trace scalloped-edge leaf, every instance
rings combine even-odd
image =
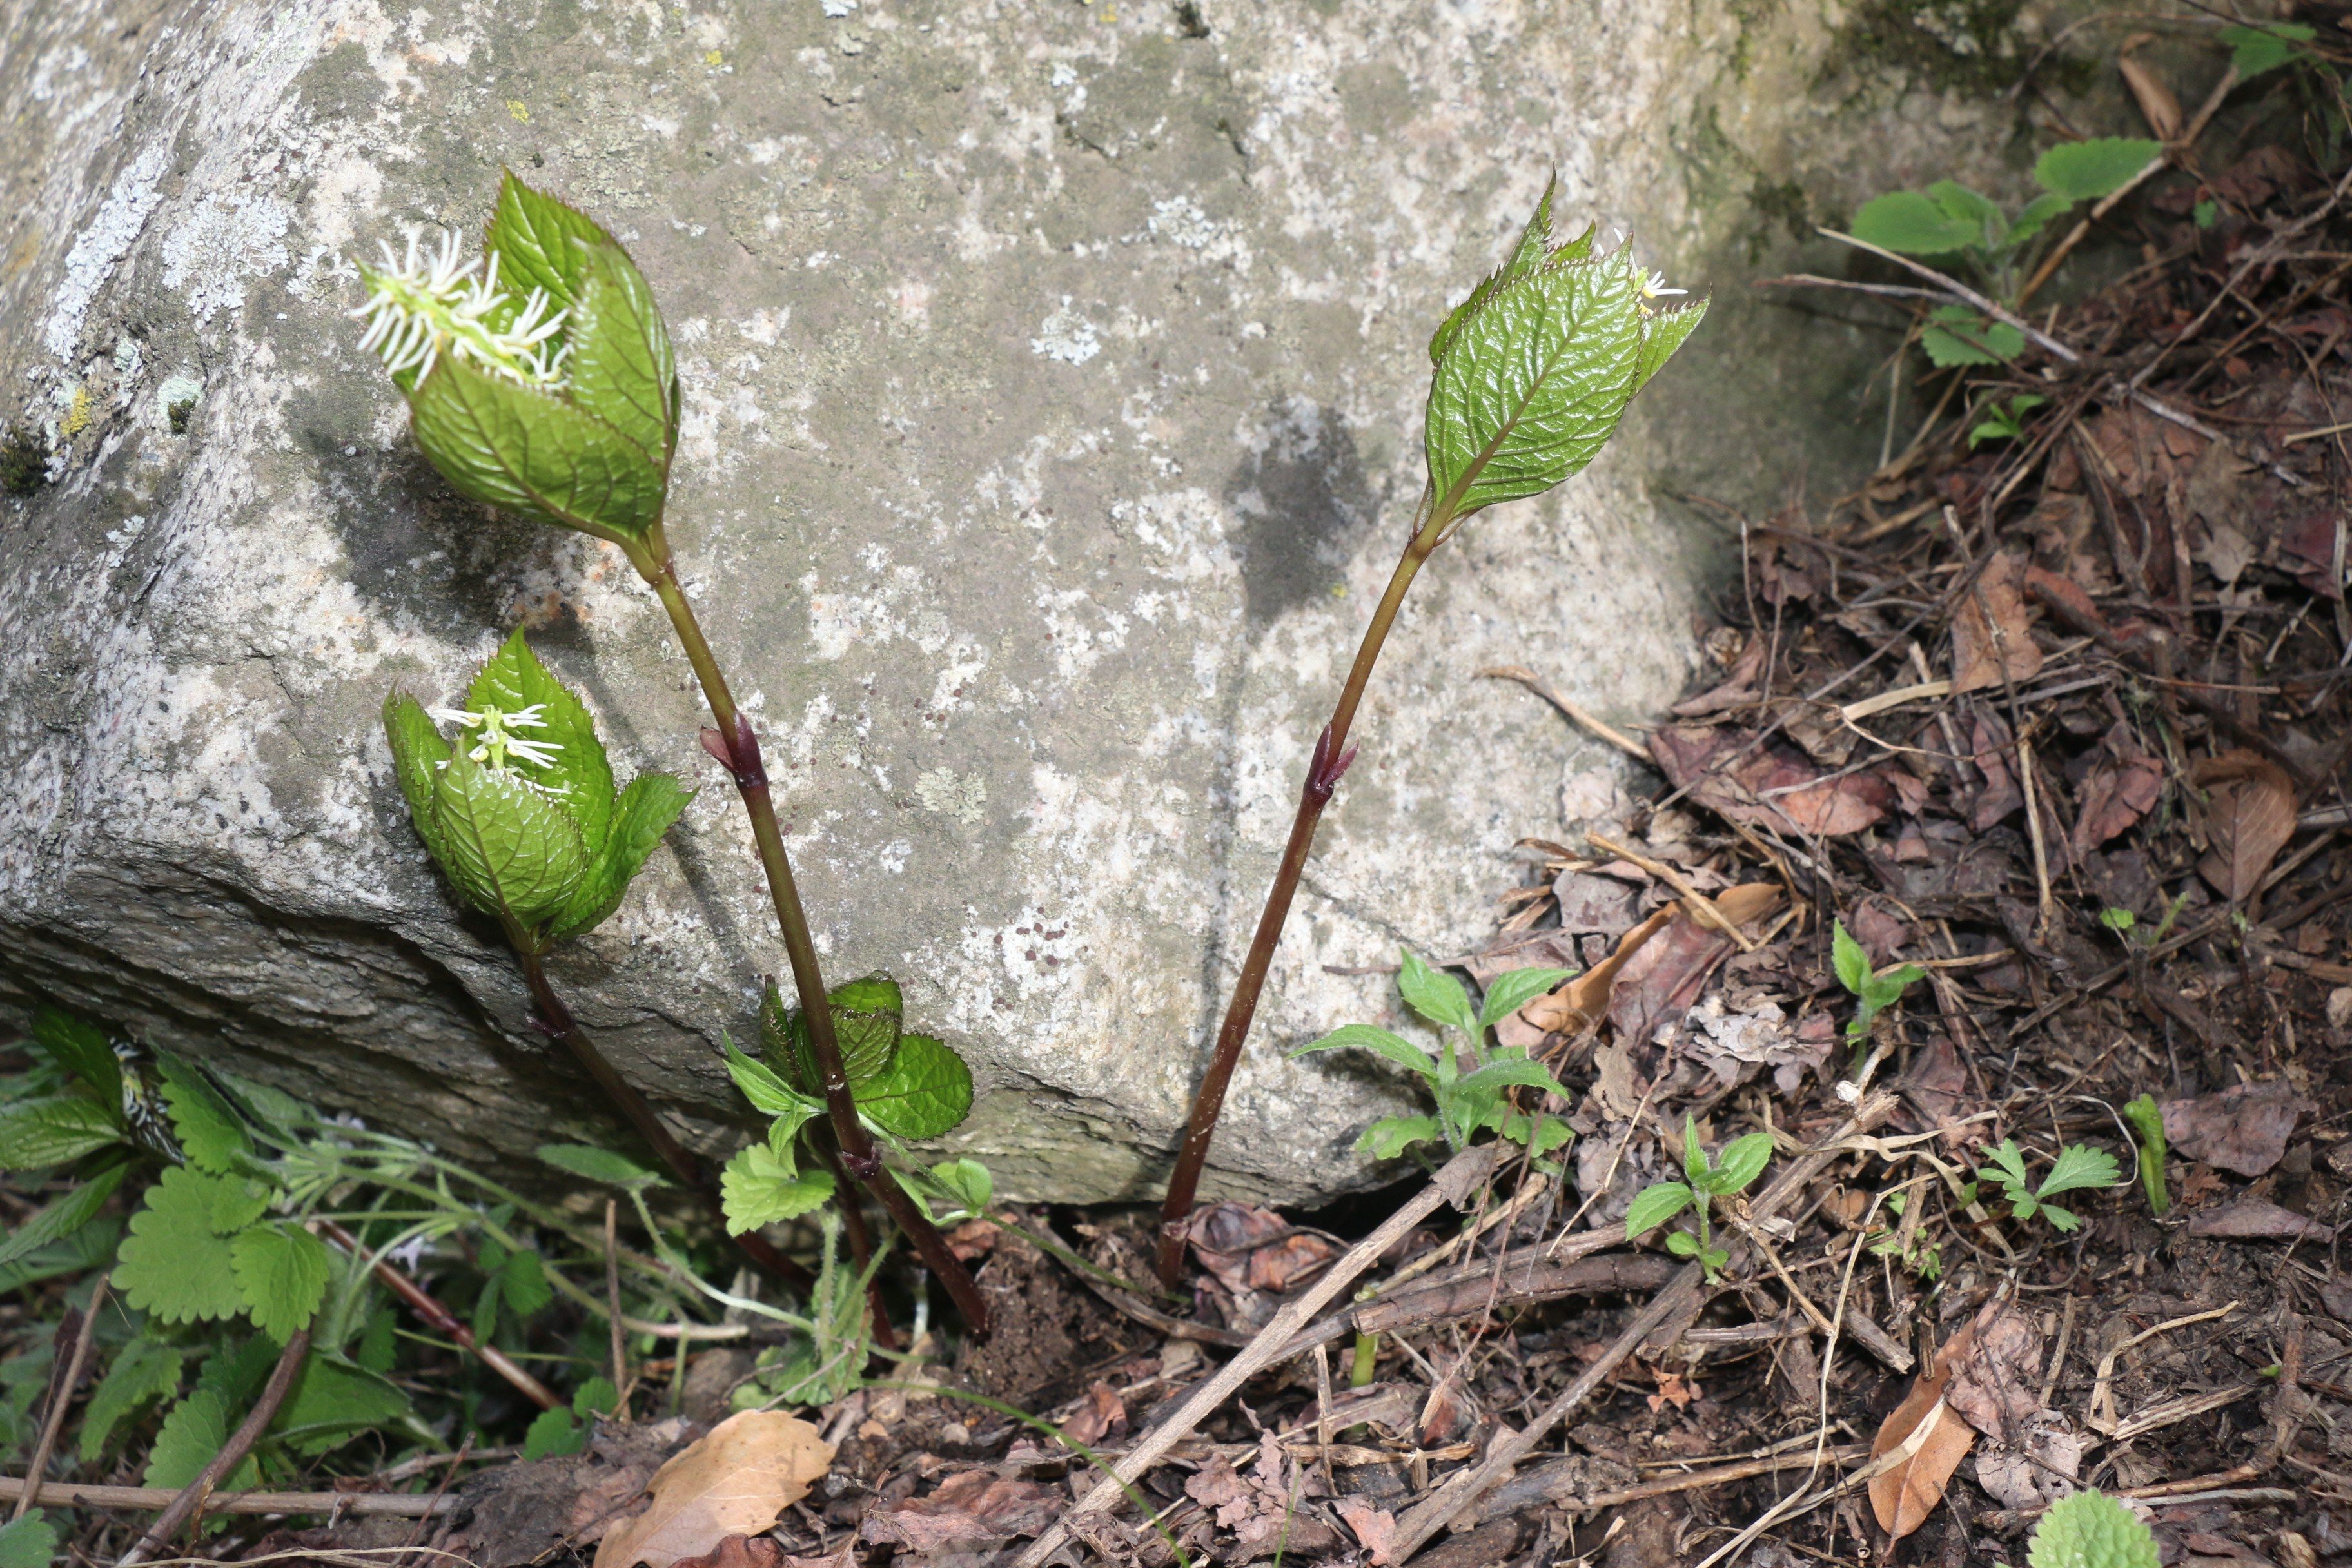
[[[179,1142],[189,1162],[208,1174],[224,1175],[238,1169],[241,1158],[253,1152],[249,1136],[234,1110],[194,1065],[170,1052],[158,1049],[155,1054],[162,1090]]]
[[[282,1344],[312,1321],[324,1296],[331,1267],[325,1246],[299,1226],[257,1225],[237,1234],[231,1241],[233,1268],[249,1314],[256,1325]]]
[[[556,802],[513,773],[474,763],[462,751],[454,753],[436,781],[433,810],[447,852],[442,867],[465,900],[484,912],[505,917],[526,928],[537,927],[561,912],[575,896],[591,865],[579,829]]]
[[[617,798],[604,849],[569,906],[551,926],[550,935],[558,940],[583,934],[603,922],[618,906],[639,870],[695,795],[672,775],[663,773],[646,773],[635,777]]]
[[[730,1159],[721,1173],[721,1197],[726,1226],[730,1234],[743,1234],[811,1212],[833,1197],[835,1181],[830,1172],[817,1169],[803,1173],[789,1169],[767,1143],[750,1144]]]
[[[900,1138],[915,1142],[940,1137],[961,1122],[970,1112],[974,1097],[971,1070],[958,1053],[937,1037],[909,1032],[900,1036],[889,1069],[853,1092],[859,1111],[877,1125]]]
[[[212,1210],[226,1183],[186,1167],[172,1167],[148,1190],[144,1205],[131,1217],[129,1232],[120,1246],[112,1282],[131,1307],[168,1323],[233,1318],[245,1309],[245,1298],[236,1277],[231,1243],[213,1231]]]
[[[2095,1490],[2074,1491],[2051,1506],[2036,1526],[2027,1554],[2029,1568],[2159,1568],[2159,1547],[2147,1525],[2120,1502]]]
[[[100,1103],[119,1110],[122,1093],[121,1066],[104,1032],[85,1020],[54,1007],[45,1005],[37,1009],[30,1029],[31,1037],[60,1068],[74,1075],[97,1092]]]
[[[1433,1025],[1456,1028],[1469,1034],[1479,1026],[1464,985],[1454,976],[1431,967],[1409,949],[1401,949],[1401,969],[1398,981],[1400,994],[1415,1013]]]

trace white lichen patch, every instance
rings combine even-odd
[[[1073,308],[1069,296],[1065,296],[1062,304],[1044,319],[1037,335],[1030,340],[1031,351],[1036,355],[1073,365],[1081,365],[1094,359],[1100,352],[1097,327]]]
[[[167,165],[169,147],[157,143],[144,148],[117,174],[104,200],[86,228],[80,230],[66,258],[63,278],[55,294],[42,340],[51,354],[61,360],[70,359],[76,351],[91,302],[139,235],[162,197],[157,185]]]
[[[208,322],[217,310],[237,310],[244,306],[247,282],[283,268],[289,259],[283,241],[292,218],[288,205],[271,196],[240,193],[203,200],[174,225],[162,247],[163,286],[182,291],[191,315],[200,323]]]
[[[985,820],[986,782],[978,775],[960,776],[951,769],[939,768],[918,775],[915,784],[917,797],[924,810],[943,815],[961,824],[974,826]]]

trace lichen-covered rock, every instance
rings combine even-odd
[[[1912,98],[1836,104],[1815,72],[1834,41],[1819,17],[1735,4],[894,0],[457,0],[425,10],[362,0],[5,0],[0,37],[0,426],[46,432],[47,485],[0,510],[0,1006],[50,997],[446,1145],[515,1160],[552,1138],[617,1139],[613,1121],[527,1026],[523,991],[494,931],[461,913],[409,830],[373,715],[394,683],[440,701],[517,621],[592,702],[627,768],[667,768],[709,784],[617,917],[558,958],[556,979],[623,1068],[716,1146],[732,1112],[717,1038],[745,1032],[779,950],[735,798],[695,745],[699,698],[651,599],[604,547],[492,516],[452,495],[411,448],[398,396],[355,342],[353,257],[423,221],[478,228],[503,163],[593,212],[632,247],[676,330],[688,407],[669,523],[706,622],[767,742],[821,946],[836,978],[882,967],[979,1070],[981,1106],[956,1138],[1014,1194],[1093,1200],[1142,1193],[1171,1142],[1318,727],[1417,494],[1425,338],[1446,305],[1496,260],[1556,162],[1564,215],[1610,222],[1719,309],[1610,455],[1555,497],[1481,515],[1425,574],[1381,672],[1218,1142],[1212,1187],[1297,1199],[1361,1179],[1349,1145],[1387,1091],[1347,1065],[1287,1066],[1282,1047],[1391,1005],[1380,964],[1402,941],[1443,956],[1480,934],[1514,839],[1557,830],[1559,778],[1596,760],[1549,710],[1477,669],[1524,662],[1609,713],[1637,718],[1684,680],[1706,548],[1654,481],[1747,497],[1832,468],[1852,399],[1825,404],[1867,345],[1749,298],[1741,280],[1790,212],[1945,172],[1979,112]]]

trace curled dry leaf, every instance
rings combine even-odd
[[[1893,1541],[1917,1531],[1943,1497],[1946,1485],[1976,1440],[1976,1431],[1945,1402],[1953,1363],[1969,1353],[1975,1326],[1961,1329],[1944,1346],[1932,1367],[1919,1375],[1904,1401],[1886,1417],[1872,1445],[1873,1460],[1894,1461],[1868,1483],[1874,1516]]]
[[[1338,1500],[1333,1507],[1364,1550],[1370,1568],[1392,1568],[1398,1560],[1395,1554],[1396,1519],[1392,1513],[1362,1499],[1351,1496]]]
[[[2189,1228],[2192,1236],[2247,1239],[2271,1239],[2326,1242],[2334,1236],[2331,1226],[2272,1203],[2253,1198],[2242,1198],[2220,1208],[2200,1212],[2191,1218]]]
[[[1607,1013],[1622,1039],[1647,1040],[1659,1022],[1679,1017],[1692,1005],[1707,975],[1735,947],[1730,938],[1712,925],[1702,922],[1678,902],[1667,909],[1671,918],[1663,934],[1630,958],[1616,976]],[[1711,900],[1723,917],[1742,929],[1750,929],[1780,905],[1783,893],[1777,883],[1750,883],[1728,889]]]
[[[2284,1080],[2239,1086],[2214,1094],[2165,1101],[2161,1108],[2166,1141],[2175,1152],[2251,1178],[2263,1174],[2278,1163],[2299,1117],[2315,1108]]]
[[[2040,670],[2044,656],[2031,636],[2023,594],[2024,566],[2019,557],[2004,550],[1995,554],[1955,608],[1952,622],[1954,654],[1952,690],[1955,694],[2027,680]]]
[[[1530,1001],[1517,1015],[1531,1026],[1546,1032],[1573,1033],[1607,1012],[1617,976],[1631,959],[1673,918],[1673,909],[1661,909],[1624,936],[1610,957],[1552,992]]]
[[[2027,1424],[2040,1406],[2035,1384],[2041,1355],[2041,1336],[2025,1315],[2008,1303],[1989,1303],[1973,1321],[1965,1352],[1950,1356],[1949,1383],[1945,1394],[1948,1405],[1979,1432],[2013,1448],[2021,1443]]]
[[[2284,770],[2254,752],[2232,751],[2200,763],[2190,769],[2190,784],[2208,792],[2205,828],[2210,848],[2198,864],[2199,873],[2222,896],[2237,903],[2253,895],[2279,852],[2294,836],[2296,814],[2294,786]]]
[[[1097,1379],[1091,1385],[1086,1401],[1079,1409],[1060,1429],[1065,1436],[1079,1444],[1091,1446],[1099,1442],[1109,1433],[1127,1426],[1127,1414],[1119,1397],[1108,1383]]]
[[[727,1536],[707,1553],[677,1560],[672,1568],[782,1568],[788,1560],[780,1543],[769,1535],[748,1536],[739,1533]]]
[[[1038,1534],[1059,1511],[1065,1500],[1055,1489],[1037,1482],[999,1477],[987,1470],[971,1470],[950,1477],[928,1497],[906,1499],[889,1509],[869,1515],[860,1526],[860,1538],[870,1542],[893,1544],[910,1551],[929,1552],[954,1543],[995,1541]]]
[[[1650,737],[1650,751],[1669,780],[1696,801],[1732,821],[1834,837],[1859,832],[1881,820],[1895,803],[1896,794],[1877,769],[1846,773],[1826,772],[1792,747],[1769,741],[1749,751],[1756,731],[1729,728],[1713,728],[1664,727]]]
[[[1978,1453],[1975,1469],[1979,1486],[2005,1509],[2038,1509],[2075,1489],[2084,1443],[2061,1412],[2041,1409],[2025,1425],[2018,1447],[1993,1445]]]
[[[645,1512],[613,1528],[599,1546],[594,1568],[672,1568],[677,1562],[711,1553],[729,1535],[765,1533],[783,1509],[801,1500],[830,1467],[834,1452],[810,1423],[779,1412],[747,1411],[731,1416],[663,1465],[648,1483],[653,1501]]]

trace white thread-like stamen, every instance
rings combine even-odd
[[[416,383],[428,376],[443,352],[525,384],[561,389],[570,344],[560,341],[569,310],[552,310],[543,290],[533,288],[516,310],[513,295],[498,286],[499,258],[493,253],[485,263],[462,258],[455,234],[444,230],[436,254],[425,252],[421,229],[411,228],[401,254],[383,243],[381,266],[361,268],[370,298],[349,314],[368,323],[359,346],[378,354],[394,374],[414,373]]]

